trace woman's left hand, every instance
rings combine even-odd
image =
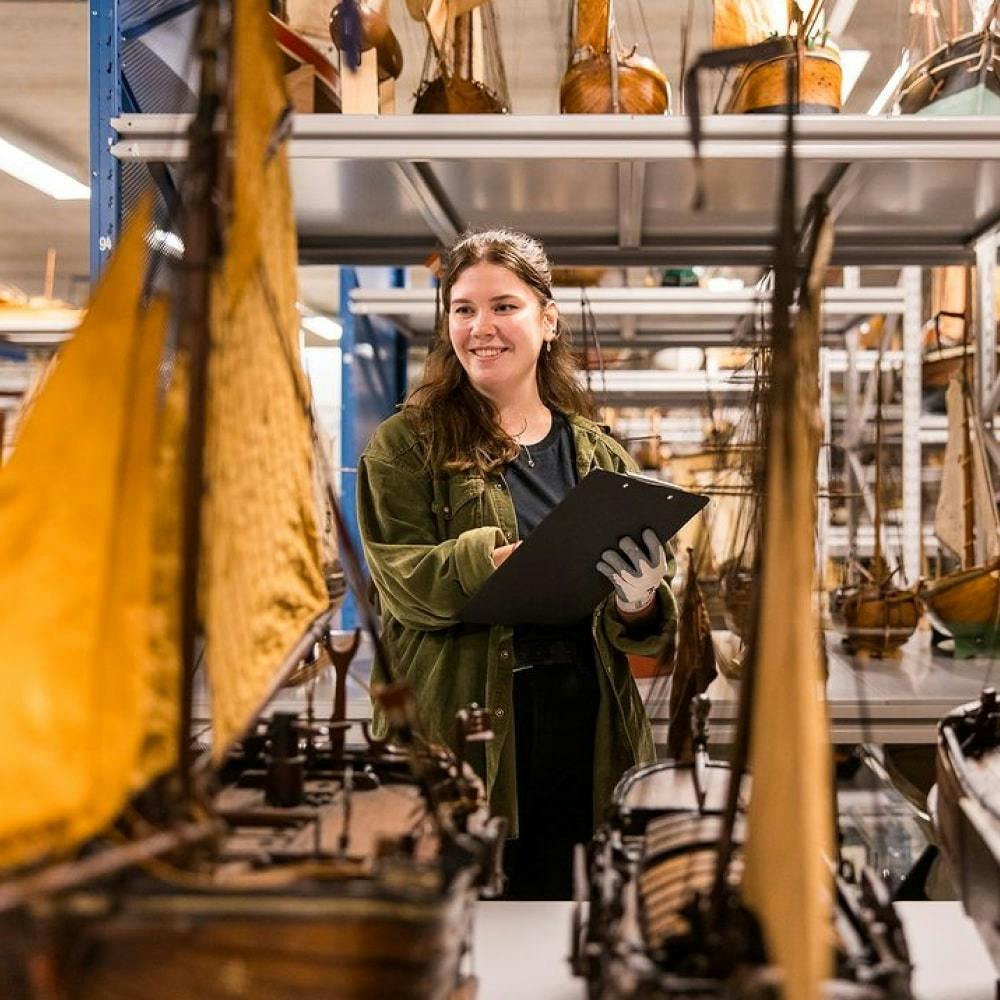
[[[647,527],[642,533],[642,546],[629,536],[620,539],[618,550],[605,550],[596,566],[597,570],[610,580],[615,591],[617,609],[627,614],[634,614],[648,608],[653,602],[656,590],[665,577],[668,569],[665,550],[653,530]]]

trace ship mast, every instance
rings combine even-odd
[[[962,460],[963,482],[963,516],[964,546],[962,568],[967,569],[975,564],[975,497],[973,473],[973,457],[970,422],[971,396],[971,381],[969,373],[969,330],[971,322],[972,285],[971,278],[971,269],[966,269],[966,280],[963,337],[962,380]]]
[[[191,718],[197,641],[200,629],[198,602],[199,555],[201,546],[201,505],[204,486],[204,461],[208,371],[211,268],[219,246],[216,215],[213,199],[219,164],[218,138],[214,133],[216,117],[222,102],[219,60],[219,49],[222,37],[219,0],[203,0],[197,34],[200,63],[199,105],[189,131],[190,160],[186,181],[187,193],[183,233],[184,253],[178,327],[179,346],[186,352],[189,366],[189,388],[183,496],[182,573],[181,589],[181,695],[178,725],[178,768],[183,801],[191,799],[192,790]]]
[[[608,44],[611,0],[577,0],[577,10],[576,29],[573,42],[573,51],[588,48],[594,55],[606,53],[609,48]]]
[[[885,574],[883,568],[882,535],[882,491],[883,457],[882,451],[883,437],[882,421],[883,417],[883,386],[882,353],[880,348],[876,364],[876,433],[875,456],[874,513],[873,519],[874,527],[874,551],[872,569],[875,583],[880,586]]]

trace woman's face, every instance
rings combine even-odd
[[[542,306],[534,290],[509,269],[497,264],[482,262],[463,270],[452,287],[448,323],[449,337],[456,355],[474,387],[488,397],[503,396],[535,383],[535,373],[539,354],[545,342],[555,338],[557,311],[553,303]]]

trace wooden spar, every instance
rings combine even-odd
[[[183,800],[189,800],[192,794],[191,718],[193,709],[193,686],[199,625],[198,588],[201,539],[201,511],[204,479],[211,282],[211,267],[218,248],[214,187],[218,171],[219,152],[214,127],[221,100],[218,51],[222,36],[218,0],[205,0],[201,7],[197,36],[201,70],[198,109],[189,131],[190,160],[186,183],[188,197],[185,202],[183,285],[179,309],[179,340],[189,359],[189,387],[183,501],[181,624],[181,691],[178,726],[178,766]]]
[[[873,524],[874,530],[874,553],[872,565],[872,571],[876,584],[880,584],[884,574],[882,568],[883,559],[882,546],[882,483],[883,461],[882,449],[883,435],[882,431],[883,393],[882,350],[880,345],[876,366],[876,436],[875,455],[876,467]]]
[[[963,442],[962,458],[963,480],[963,518],[964,544],[962,569],[968,569],[975,565],[975,500],[973,458],[970,421],[971,397],[971,388],[969,374],[969,335],[972,294],[971,269],[966,269],[966,294],[964,316],[962,376],[962,393],[963,409],[962,420]]]
[[[473,80],[473,38],[472,11],[456,17],[454,24],[454,31],[453,48],[454,56],[453,71],[455,76],[468,80]]]
[[[577,10],[576,29],[573,42],[573,49],[589,48],[594,54],[602,54],[608,52],[610,13],[611,0],[577,0]]]
[[[138,841],[108,848],[86,858],[53,865],[33,874],[5,882],[0,888],[0,913],[18,907],[39,896],[48,896],[75,888],[116,873],[127,867],[140,864],[171,851],[203,841],[219,834],[222,825],[216,821],[204,821],[183,824],[173,829],[160,832]]]

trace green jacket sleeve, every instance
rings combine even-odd
[[[505,543],[501,531],[493,526],[467,530],[454,539],[439,541],[433,510],[430,477],[418,475],[371,455],[363,455],[359,463],[357,493],[358,520],[365,556],[385,612],[406,627],[427,630],[447,628],[458,623],[458,613],[494,570],[491,557],[494,548]]]

